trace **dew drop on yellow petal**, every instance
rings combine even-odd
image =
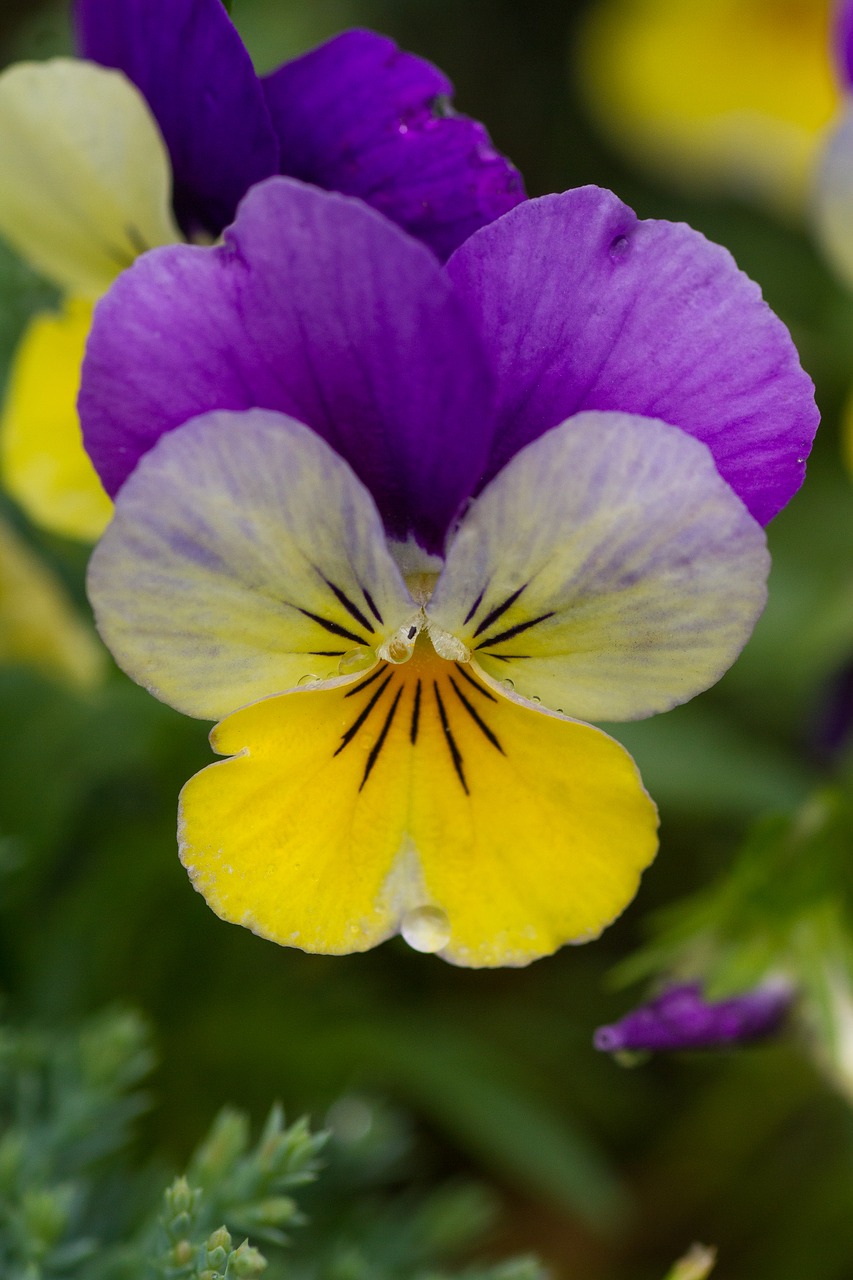
[[[376,655],[372,649],[361,647],[346,652],[342,657],[339,663],[338,668],[341,675],[355,674],[368,669],[376,663]]]
[[[408,912],[404,917],[401,924],[401,934],[404,940],[412,949],[424,953],[433,953],[439,951],[447,945],[451,936],[451,926],[447,914],[436,906],[422,906]]]

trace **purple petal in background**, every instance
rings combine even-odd
[[[766,1037],[779,1029],[790,1007],[793,996],[790,986],[781,982],[769,982],[746,993],[716,1002],[705,1001],[700,984],[688,983],[670,986],[650,1002],[632,1011],[617,1023],[598,1028],[594,1037],[595,1048],[606,1052],[633,1051],[670,1051],[722,1047]]]
[[[836,68],[843,87],[849,90],[853,82],[853,0],[842,0],[836,7],[833,31],[833,40]]]
[[[188,235],[201,231],[216,235],[232,220],[239,200],[253,184],[279,171],[279,151],[262,88],[245,47],[220,0],[77,0],[75,14],[79,49],[83,57],[123,71],[147,99],[169,149],[174,173],[174,203],[178,219]]]
[[[771,519],[799,488],[818,418],[811,381],[802,370],[789,332],[762,300],[759,288],[739,271],[729,253],[684,225],[640,220],[610,192],[588,187],[528,202],[473,236],[448,262],[449,273],[475,314],[498,376],[500,422],[489,473],[493,476],[518,449],[583,409],[616,410],[660,419],[687,431],[709,445],[720,472],[762,524]]]
[[[279,177],[251,191],[220,248],[171,247],[145,255],[121,277],[98,306],[85,362],[79,404],[86,446],[108,491],[114,495],[140,458],[163,433],[208,410],[259,408],[279,410],[312,427],[341,454],[371,491],[391,535],[403,538],[411,531],[429,550],[438,550],[458,508],[476,485],[491,446],[494,427],[492,381],[477,335],[442,268],[427,249],[359,202]]]
[[[493,148],[484,127],[475,121],[453,113],[448,102],[454,88],[437,67],[400,49],[390,39],[367,31],[348,31],[276,71],[264,81],[268,104],[281,147],[283,173],[364,199],[445,258],[471,234],[524,199],[522,180],[512,165]]]

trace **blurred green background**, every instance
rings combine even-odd
[[[175,803],[182,782],[210,759],[205,727],[159,705],[117,672],[94,694],[75,693],[20,665],[0,667],[0,985],[7,1018],[62,1026],[113,1003],[137,1007],[152,1024],[160,1064],[152,1083],[160,1103],[143,1122],[140,1145],[180,1165],[225,1100],[248,1110],[259,1123],[277,1097],[292,1115],[306,1110],[320,1122],[340,1094],[383,1095],[409,1108],[420,1136],[422,1178],[472,1173],[498,1189],[504,1207],[492,1251],[536,1251],[565,1280],[658,1279],[695,1238],[720,1247],[720,1280],[842,1280],[853,1273],[853,1113],[795,1040],[733,1053],[681,1055],[626,1070],[592,1050],[593,1029],[620,1016],[642,991],[616,987],[611,971],[645,940],[654,914],[726,874],[754,818],[795,809],[821,784],[846,786],[844,762],[828,764],[815,744],[837,673],[853,656],[853,488],[841,462],[838,421],[853,375],[853,298],[832,277],[796,216],[781,218],[734,195],[692,194],[599,132],[580,95],[576,38],[591,3],[492,0],[234,0],[233,15],[262,71],[349,25],[371,26],[441,65],[457,85],[457,107],[487,122],[495,143],[519,164],[532,195],[592,182],[612,188],[642,216],[682,219],[729,247],[791,329],[816,386],[824,423],[805,489],[769,531],[774,561],[769,608],[741,661],[716,689],[665,717],[614,731],[634,754],[662,815],[662,848],[633,905],[600,941],[515,971],[469,972],[412,952],[399,939],[363,956],[322,959],[284,950],[217,920],[190,887],[175,850]],[[0,13],[0,62],[69,49],[65,7],[6,0]],[[51,300],[51,291],[0,245],[0,367],[4,369],[27,316]],[[38,532],[6,501],[4,513],[67,585],[85,618],[85,549]]]

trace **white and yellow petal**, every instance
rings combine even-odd
[[[105,674],[107,657],[90,628],[79,618],[61,585],[50,571],[7,525],[0,523],[0,661],[13,664],[24,663],[82,688],[93,688]]]
[[[143,458],[119,493],[114,517],[90,561],[89,591],[101,635],[124,670],[159,697],[187,714],[214,720],[254,701],[306,683],[353,677],[377,663],[377,651],[415,620],[419,612],[388,549],[380,516],[370,495],[345,462],[310,429],[281,414],[256,410],[207,414],[162,437]]]
[[[625,414],[589,412],[570,419],[517,454],[468,510],[448,551],[446,563],[426,610],[431,625],[461,641],[479,669],[495,684],[506,682],[523,696],[586,720],[638,719],[681,703],[717,681],[744,646],[764,605],[769,561],[764,533],[720,475],[706,446],[673,426]]]
[[[0,74],[0,234],[39,271],[68,291],[92,298],[104,292],[116,276],[146,249],[182,239],[171,210],[171,167],[164,141],[143,96],[121,73],[81,60],[56,59],[40,63],[18,63]]]
[[[31,321],[16,352],[11,369],[5,401],[0,414],[0,461],[5,487],[36,524],[65,536],[93,543],[108,523],[113,507],[85,451],[76,408],[81,365],[92,316],[92,303],[85,299],[68,299],[61,312],[39,314]]]
[[[215,750],[235,757],[207,768],[188,783],[181,798],[180,853],[199,891],[218,914],[281,944],[332,954],[367,949],[400,930],[416,949],[436,952],[453,963],[474,966],[523,965],[565,944],[594,938],[628,903],[656,849],[656,814],[628,754],[599,730],[499,697],[463,665],[444,661],[422,637],[409,663],[381,666],[350,687],[297,691],[236,712],[213,732]]]

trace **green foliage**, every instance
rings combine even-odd
[[[6,1280],[39,1280],[43,1278],[101,1274],[98,1195],[106,1194],[105,1169],[129,1141],[129,1126],[145,1107],[145,1099],[137,1087],[153,1063],[140,1019],[130,1014],[118,1014],[91,1021],[76,1034],[60,1035],[0,1027],[0,1272]]]
[[[824,422],[803,492],[768,530],[774,561],[769,606],[745,654],[719,686],[683,709],[613,731],[631,749],[662,812],[663,848],[632,909],[593,946],[569,949],[522,972],[463,973],[392,943],[367,956],[325,959],[282,950],[214,918],[188,884],[174,849],[175,802],[181,784],[210,759],[205,726],[182,719],[118,676],[92,698],[77,697],[22,669],[0,671],[0,989],[17,1024],[80,1022],[81,1035],[26,1031],[0,1034],[0,1275],[3,1280],[155,1280],[176,1265],[194,1276],[267,1262],[267,1280],[443,1280],[499,1212],[508,1246],[547,1253],[561,1280],[658,1280],[691,1238],[717,1240],[725,1280],[847,1280],[852,1269],[853,1131],[850,1109],[790,1042],[738,1053],[651,1060],[642,1071],[624,1072],[591,1050],[592,1029],[624,1012],[625,995],[607,990],[608,971],[636,980],[686,972],[704,975],[719,995],[777,971],[794,978],[802,993],[800,1038],[835,1083],[844,1085],[844,1017],[850,1006],[850,785],[811,750],[812,729],[833,676],[853,654],[853,488],[840,463],[837,420],[852,377],[853,303],[800,231],[733,202],[672,196],[624,169],[593,136],[565,79],[565,52],[584,1],[527,0],[237,0],[232,12],[262,70],[347,26],[374,26],[444,67],[457,84],[459,109],[480,118],[521,167],[533,193],[596,181],[613,188],[643,215],[687,220],[732,250],[791,328],[817,386]],[[278,1185],[244,1114],[259,1117],[278,1095],[292,1112],[327,1116],[332,1133],[316,1183]],[[67,2],[18,0],[0,15],[5,59],[68,51]],[[0,380],[28,316],[56,301],[52,291],[0,245]],[[83,1015],[114,1000],[133,1002],[154,1026],[164,1063],[158,1109],[146,1116],[132,1161],[127,1154],[128,1127],[145,1105],[138,1089],[149,1050],[134,1019],[85,1023]],[[40,534],[11,512],[23,532],[84,604],[85,549]],[[468,1280],[539,1280],[532,1262],[463,1270]],[[193,1156],[198,1136],[226,1096],[241,1109],[222,1114]],[[636,959],[631,956],[651,916],[655,937]],[[186,1239],[191,1257],[168,1257]]]
[[[625,982],[661,975],[702,978],[711,999],[751,988],[769,977],[788,981],[797,994],[800,1019],[810,1048],[836,1085],[853,1100],[853,1044],[850,1029],[853,1012],[853,865],[849,854],[853,844],[853,792],[840,786],[819,791],[795,813],[764,818],[754,824],[733,863],[716,881],[658,914],[653,924],[653,940],[622,963],[615,976]]]
[[[134,1170],[126,1163],[131,1123],[147,1105],[139,1085],[153,1063],[144,1024],[133,1014],[115,1013],[91,1020],[73,1033],[1,1029],[0,1038],[0,1272],[5,1280],[246,1280],[264,1274],[275,1280],[450,1280],[451,1273],[434,1269],[437,1262],[465,1253],[493,1220],[495,1204],[479,1187],[464,1185],[393,1192],[386,1179],[408,1153],[411,1141],[400,1118],[358,1101],[359,1135],[346,1141],[312,1133],[304,1119],[286,1127],[281,1107],[273,1107],[256,1142],[251,1141],[248,1116],[231,1108],[221,1111],[182,1174],[170,1181],[157,1204],[153,1171]],[[519,1260],[461,1273],[470,1280],[543,1280],[544,1274],[533,1261]],[[329,1185],[314,1188],[313,1208],[317,1221],[312,1232],[292,1193],[302,1193],[323,1173]]]

